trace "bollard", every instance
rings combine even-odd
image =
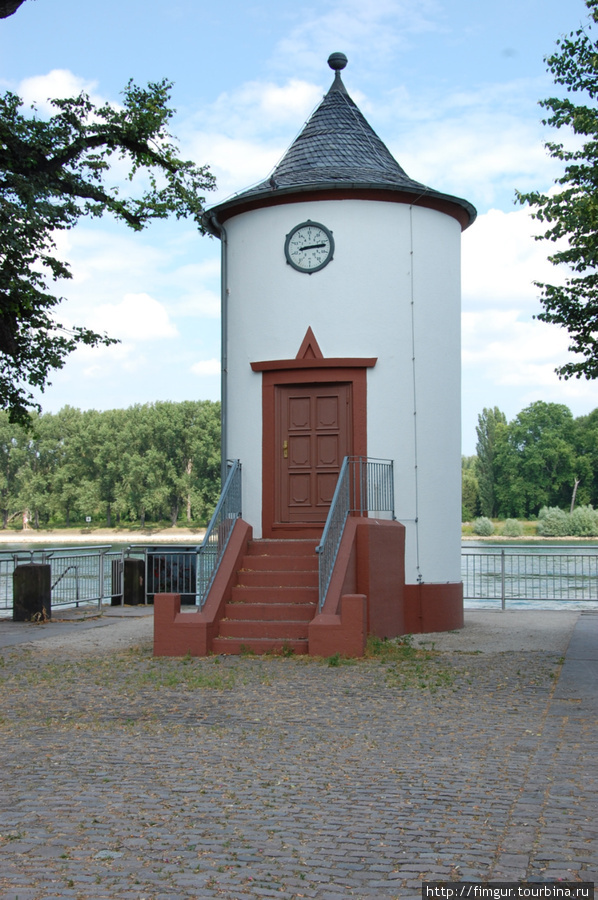
[[[15,567],[13,575],[13,621],[43,621],[51,618],[51,566],[47,564],[26,564]]]
[[[145,603],[145,564],[143,559],[127,558],[124,561],[124,574],[123,578],[124,598],[125,604],[134,606]]]
[[[145,603],[145,565],[143,559],[125,558],[124,561],[116,560],[112,562],[112,582],[114,586],[119,583],[118,578],[122,576],[122,594],[116,592],[112,594],[111,605],[115,606],[124,604],[134,606]]]

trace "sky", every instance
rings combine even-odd
[[[332,51],[343,51],[350,60],[342,78],[350,95],[409,176],[437,190],[467,199],[478,209],[478,218],[462,238],[462,388],[463,454],[475,453],[477,418],[484,408],[498,406],[510,420],[536,400],[564,404],[578,417],[598,407],[598,384],[584,380],[559,380],[553,370],[568,359],[566,331],[533,318],[542,310],[533,281],[553,281],[562,275],[545,259],[551,247],[532,238],[541,228],[515,200],[515,191],[550,190],[562,170],[543,147],[556,136],[543,125],[539,100],[558,93],[543,62],[561,35],[570,33],[588,19],[584,0],[340,0],[315,4],[270,0],[171,0],[167,3],[151,0],[27,0],[13,17],[0,21],[0,89],[14,91],[44,114],[49,98],[76,95],[83,89],[96,101],[118,103],[129,79],[141,84],[166,78],[173,82],[171,132],[177,137],[182,157],[212,168],[218,189],[205,195],[208,207],[268,176],[329,88],[333,74],[325,62]],[[70,263],[73,279],[60,284],[62,323],[89,326],[121,340],[116,346],[77,349],[40,398],[44,411],[55,412],[64,406],[105,409],[163,400],[220,399],[220,246],[218,240],[200,235],[192,221],[156,223],[140,234],[106,217],[81,222],[56,240],[62,258]]]

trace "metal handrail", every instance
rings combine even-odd
[[[242,481],[241,477],[242,469],[240,460],[228,460],[229,472],[219,500],[198,552],[197,581],[197,601],[200,609],[204,603],[231,535],[235,520],[242,516]]]
[[[367,458],[346,456],[343,461],[320,543],[316,548],[319,558],[319,609],[321,610],[325,602],[347,518],[352,514],[360,516],[373,511],[391,513],[391,517],[395,520],[394,503],[394,484],[393,461]]]

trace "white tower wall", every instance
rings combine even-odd
[[[406,582],[460,582],[461,465],[460,447],[460,224],[451,216],[433,209],[391,202],[355,199],[287,203],[236,214],[225,223],[227,238],[226,294],[228,331],[223,351],[227,369],[227,411],[225,445],[228,458],[239,458],[243,465],[243,515],[260,537],[262,516],[262,374],[251,370],[252,361],[294,359],[308,328],[312,328],[324,357],[377,357],[376,366],[367,370],[367,455],[395,460],[396,517],[407,526]],[[286,263],[283,241],[292,227],[311,218],[333,231],[335,246],[334,261],[312,276],[298,272]]]

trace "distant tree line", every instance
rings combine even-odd
[[[565,405],[539,401],[522,410],[510,423],[498,408],[484,409],[478,418],[476,456],[463,458],[462,478],[463,490],[463,516],[466,521],[481,515],[490,518],[536,518],[543,508],[557,507],[570,512],[575,506],[598,506],[598,408],[585,416],[575,418]]]
[[[0,512],[2,527],[26,521],[33,527],[51,524],[68,526],[85,521],[88,516],[97,524],[138,523],[142,528],[151,522],[163,521],[204,524],[209,519],[220,493],[220,403],[208,401],[187,401],[182,403],[162,402],[106,411],[81,410],[67,406],[55,414],[32,415],[30,428],[10,423],[8,413],[0,410]]]

